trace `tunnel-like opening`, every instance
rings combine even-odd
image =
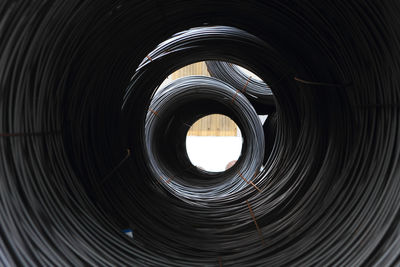
[[[1,74],[0,175],[1,201],[0,262],[4,265],[82,265],[196,266],[371,265],[389,265],[398,263],[400,183],[398,172],[398,52],[400,28],[397,24],[398,4],[371,4],[364,1],[297,3],[285,1],[196,1],[57,1],[38,3],[6,1],[0,5],[0,58]],[[275,138],[261,153],[254,144],[268,139],[244,138],[242,154],[248,156],[215,180],[215,184],[198,184],[207,178],[199,171],[188,169],[176,172],[186,159],[169,160],[168,152],[156,160],[167,165],[172,177],[156,177],[157,170],[149,162],[149,154],[158,157],[162,153],[147,153],[146,117],[159,110],[148,111],[156,90],[169,74],[182,67],[200,61],[228,62],[246,68],[267,84],[274,96],[270,102],[258,102],[257,98],[248,101],[255,109],[273,113],[263,129]],[[237,122],[242,132],[255,133],[246,119],[230,103],[248,99],[243,91],[233,98],[231,94],[223,109],[220,103],[197,104],[196,114],[206,115],[216,113],[227,115]],[[123,229],[132,229],[133,239],[123,234]],[[173,151],[161,145],[155,151]],[[166,136],[173,138],[173,132],[165,130]],[[245,161],[255,165],[251,172]],[[246,140],[253,140],[253,145],[247,147]],[[184,128],[176,134],[185,136]],[[204,191],[208,187],[213,194]]]

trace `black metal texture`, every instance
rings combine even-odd
[[[230,84],[235,88],[236,88],[246,95],[253,104],[259,114],[265,115],[266,114],[272,114],[275,110],[275,103],[272,91],[264,82],[257,77],[251,74],[246,73],[236,65],[228,62],[216,61],[206,61],[207,68],[211,76],[224,81]]]
[[[206,0],[124,1],[73,0],[65,1],[17,1],[0,1],[0,265],[11,266],[82,266],[86,265],[101,266],[330,266],[387,266],[399,264],[400,230],[399,127],[400,41],[399,2],[386,0],[377,2],[361,0],[341,1],[210,1]],[[265,168],[257,177],[261,192],[255,190],[227,204],[224,210],[193,206],[176,199],[153,180],[143,160],[142,144],[145,118],[154,87],[142,87],[129,95],[126,112],[120,114],[126,90],[141,61],[163,41],[178,32],[203,25],[224,25],[236,27],[262,40],[267,46],[254,47],[239,39],[226,38],[210,44],[211,59],[201,54],[198,59],[222,60],[243,66],[260,76],[273,90],[277,105],[278,122],[275,143]],[[149,71],[165,70],[161,76],[153,75],[154,84],[158,85],[171,71],[192,62],[188,59],[178,60],[185,51],[175,51],[176,65],[163,66],[167,61],[154,59],[148,66]],[[120,231],[125,225],[134,229],[134,239],[128,238]]]
[[[226,204],[237,198],[254,190],[253,186],[245,181],[254,178],[259,172],[264,158],[264,135],[261,122],[257,114],[246,97],[228,84],[213,78],[202,76],[189,76],[177,80],[168,85],[165,89],[152,100],[146,119],[145,141],[146,163],[153,177],[160,180],[162,185],[176,198],[196,206],[226,209]],[[214,173],[201,171],[191,163],[187,155],[185,143],[188,130],[198,119],[211,114],[223,114],[234,120],[241,130],[243,140],[242,152],[235,166],[227,171]],[[257,186],[257,181],[252,182]]]

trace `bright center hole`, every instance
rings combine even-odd
[[[241,154],[243,140],[239,128],[233,120],[226,116],[219,114],[214,114],[204,117],[195,122],[189,130],[186,139],[186,144],[188,156],[192,164],[203,170],[211,172],[221,172],[226,170],[233,166]]]

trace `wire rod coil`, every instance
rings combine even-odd
[[[76,266],[289,266],[395,266],[399,264],[400,231],[399,127],[400,47],[399,3],[392,1],[258,1],[122,1],[1,1],[0,6],[0,215],[0,266],[41,266],[45,265]],[[278,116],[275,143],[265,168],[256,178],[261,192],[247,191],[224,207],[199,207],[177,199],[152,178],[143,159],[144,124],[153,91],[171,71],[198,60],[213,60],[230,62],[248,68],[269,85],[276,99]],[[238,28],[263,41],[267,46],[251,46],[242,37],[213,40],[202,49],[193,47],[191,58],[179,49],[161,57],[156,57],[136,72],[141,61],[162,42],[180,31],[207,25],[225,25]],[[134,238],[126,237],[120,230],[127,226],[133,228]]]
[[[139,66],[139,68],[145,64],[153,61],[153,58],[171,51],[178,48],[184,50],[188,53],[192,50],[194,42],[197,46],[207,46],[210,41],[216,41],[220,38],[228,38],[233,39],[239,36],[246,42],[250,43],[254,46],[262,46],[266,47],[267,45],[257,38],[244,31],[233,27],[221,26],[216,26],[212,27],[198,27],[185,31],[176,34],[169,39],[157,46],[157,48],[147,55]],[[245,75],[237,66],[230,63],[215,61],[206,61],[207,68],[211,75],[232,85],[232,86],[246,95],[254,106],[259,114],[269,114],[275,112],[275,101],[271,89],[263,82],[257,80]]]
[[[153,176],[161,180],[167,189],[176,197],[190,203],[198,203],[204,206],[226,205],[226,199],[234,199],[236,194],[240,194],[243,189],[250,186],[242,177],[246,177],[250,180],[259,173],[264,153],[264,136],[261,122],[249,101],[238,91],[224,82],[212,78],[200,76],[189,76],[177,80],[168,85],[159,96],[152,100],[146,120],[145,142],[148,157],[146,161]],[[202,117],[216,113],[226,115],[233,119],[242,131],[244,141],[241,155],[236,165],[232,170],[221,173],[200,172],[191,164],[186,152],[185,140],[187,132],[192,124]],[[203,173],[203,180],[199,176]]]
[[[212,61],[206,61],[207,68],[211,76],[224,81],[236,88],[240,90],[253,102],[262,103],[264,110],[267,109],[267,112],[262,113],[267,114],[272,113],[275,109],[273,94],[270,88],[261,80],[257,77],[252,77],[252,75],[244,72],[240,67],[234,64],[228,62]]]

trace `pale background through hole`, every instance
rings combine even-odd
[[[189,131],[186,140],[187,153],[192,164],[207,171],[214,172],[220,172],[225,170],[228,163],[239,158],[242,147],[243,140],[241,135],[240,130],[233,120],[221,114],[213,114],[200,119],[197,124],[193,125]],[[160,87],[160,93],[162,89],[173,81],[183,77],[194,75],[210,76],[205,62],[198,62],[184,67],[169,75]],[[241,70],[257,79],[261,79],[258,76],[244,68],[240,67]],[[259,116],[262,123],[266,120],[267,116]]]
[[[187,153],[192,164],[206,171],[215,172],[221,172],[226,170],[228,163],[238,159],[241,152],[243,141],[240,130],[234,122],[230,118],[223,115],[209,115],[198,120],[189,130],[186,140]]]

